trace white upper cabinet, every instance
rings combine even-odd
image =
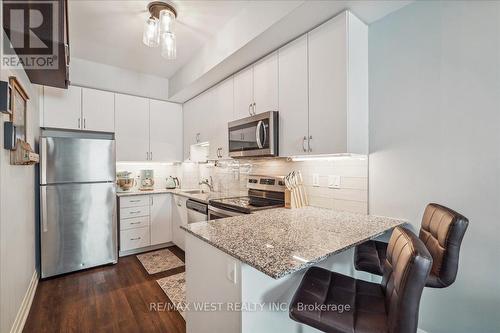
[[[210,144],[209,151],[209,159],[213,159],[228,158],[228,122],[232,121],[233,113],[233,76],[219,84],[214,88],[212,93],[213,103],[211,109],[212,118],[216,121],[210,122],[213,124],[212,131],[209,140]]]
[[[279,104],[280,108],[279,115],[279,131],[280,137],[279,141],[280,145],[279,150],[281,156],[304,155],[307,151],[308,123],[308,91],[307,34],[280,48],[279,53]]]
[[[179,104],[156,100],[150,100],[149,112],[150,146],[150,160],[155,161],[182,161],[182,106]]]
[[[183,104],[182,108],[183,120],[183,158],[187,160],[190,156],[190,146],[196,143],[196,129],[194,125],[197,109],[198,111],[196,98]]]
[[[234,120],[244,118],[259,113],[278,110],[278,53],[274,52],[249,67],[234,75]]]
[[[150,195],[151,202],[150,215],[150,233],[151,245],[155,245],[164,243],[172,241],[172,221],[171,196],[168,194],[159,194],[155,195]]]
[[[67,90],[63,89],[48,87],[44,87],[42,127],[103,132],[114,132],[115,123],[114,114],[114,94],[109,92],[73,86],[69,86]]]
[[[368,27],[348,11],[346,11],[234,75],[232,81],[228,80],[210,89],[184,104],[184,147],[185,157],[189,156],[189,148],[191,144],[210,141],[209,159],[215,159],[227,156],[227,119],[236,120],[267,111],[280,111],[280,156],[289,156],[309,154],[368,154]],[[230,101],[232,96],[233,107],[231,118]]]
[[[235,120],[251,116],[254,101],[253,96],[253,67],[249,67],[238,73],[234,75],[234,107],[233,120]]]
[[[116,142],[116,157],[117,161],[149,161],[149,99],[127,95],[116,94],[115,99],[115,116],[116,132],[115,136]]]
[[[189,158],[191,145],[204,143],[209,143],[213,136],[216,126],[220,120],[215,117],[216,109],[214,99],[214,88],[212,88],[183,104],[183,118],[184,140],[184,158]]]
[[[43,112],[42,127],[78,130],[82,128],[82,120],[81,109],[82,103],[81,98],[82,90],[80,87],[70,86],[66,89],[53,88],[45,86],[43,89]]]
[[[278,111],[278,53],[274,52],[254,64],[253,69],[253,91],[254,113],[261,113],[269,111]]]
[[[94,89],[82,88],[82,113],[83,123],[82,125],[84,130],[106,132],[115,132],[115,116],[114,93],[105,91],[96,90]]]
[[[344,12],[308,33],[308,57],[309,125],[308,148],[310,154],[324,154],[351,153],[366,154],[368,146],[368,59],[367,41],[368,29],[366,25],[349,12]]]
[[[214,88],[212,88],[197,97],[198,100],[196,106],[198,111],[194,120],[194,126],[196,130],[196,136],[195,138],[197,142],[209,142],[210,139],[213,133],[213,130],[216,122],[221,121],[214,117],[215,108],[214,101]]]

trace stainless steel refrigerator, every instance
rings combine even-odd
[[[97,135],[49,131],[40,138],[40,219],[41,277],[44,278],[105,264],[117,262],[116,196],[115,179],[115,142],[110,134]]]

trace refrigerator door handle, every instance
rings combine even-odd
[[[47,190],[46,186],[41,186],[40,189],[41,193],[40,194],[40,206],[41,212],[42,232],[44,232],[44,233],[48,231],[47,218],[47,206],[46,208],[47,202],[46,198],[47,194]]]
[[[41,137],[39,146],[40,154],[40,180],[41,184],[46,184],[46,160],[47,162],[46,155],[46,143],[47,139],[45,137]]]

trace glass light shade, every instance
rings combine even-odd
[[[170,32],[166,32],[161,34],[161,56],[167,59],[172,60],[176,58],[176,39],[175,34]]]
[[[159,23],[157,19],[153,17],[150,17],[145,23],[144,27],[143,36],[143,42],[146,46],[151,47],[157,47],[159,44]]]
[[[175,26],[174,25],[175,21],[175,17],[174,13],[167,9],[165,9],[160,11],[159,17],[160,25],[160,29],[159,27],[160,34],[166,33],[168,32],[173,33],[174,31]]]

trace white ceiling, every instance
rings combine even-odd
[[[176,27],[177,41],[177,60],[167,60],[161,57],[159,48],[149,48],[142,44],[142,34],[143,24],[149,15],[146,6],[151,1],[137,0],[69,0],[69,30],[71,50],[71,56],[84,59],[168,78],[187,62],[197,50],[207,43],[229,20],[235,16],[248,5],[250,1],[170,1],[178,11],[178,18]]]
[[[209,66],[204,61],[196,61],[201,57],[212,57],[222,50],[226,56],[236,56],[236,51],[231,48],[241,36],[241,32],[252,31],[262,22],[271,20],[279,33],[276,42],[278,46],[291,37],[286,35],[297,35],[346,8],[351,9],[356,15],[369,24],[413,1],[409,0],[394,1],[388,0],[337,0],[333,1],[275,0],[182,0],[166,1],[172,3],[179,13],[176,27],[177,39],[177,60],[162,59],[159,48],[149,48],[142,44],[142,32],[144,23],[149,14],[146,8],[149,0],[69,0],[69,28],[71,51],[70,56],[127,69],[141,73],[154,75],[179,81],[178,77],[183,78],[187,69],[204,74],[217,64]],[[245,41],[240,47],[246,44],[250,46],[251,41]],[[217,45],[211,51],[210,42]],[[249,60],[241,58],[240,63]],[[261,46],[265,44],[255,40]],[[252,49],[258,49],[253,44]]]

